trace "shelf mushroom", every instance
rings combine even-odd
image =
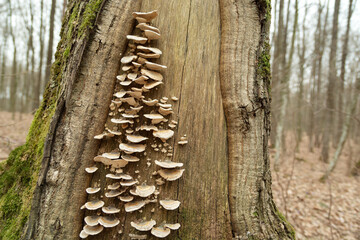
[[[173,168],[182,167],[183,165],[183,163],[175,162],[173,162],[169,160],[161,161],[155,160],[155,164],[163,168],[171,169]]]
[[[174,135],[174,131],[172,130],[166,129],[168,130],[161,130],[155,131],[153,132],[153,136],[159,138],[164,142],[170,138]]]
[[[83,229],[86,234],[91,235],[96,235],[103,231],[103,226],[99,225],[93,226],[85,225]]]
[[[141,231],[149,231],[156,225],[156,221],[151,219],[151,220],[148,221],[140,219],[141,220],[133,221],[130,223],[132,227],[134,227],[136,230]]]
[[[185,170],[186,169],[162,169],[157,172],[161,175],[160,176],[169,181],[174,181],[180,178]]]
[[[156,188],[155,186],[145,185],[147,184],[143,184],[141,185],[136,187],[136,194],[139,196],[144,198],[149,196],[153,194],[155,192]]]
[[[100,218],[100,216],[95,215],[93,216],[86,216],[84,219],[85,223],[90,226],[94,226],[98,225],[98,222]]]
[[[94,201],[86,202],[81,208],[81,209],[85,209],[85,208],[89,210],[96,210],[102,208],[104,206],[104,202],[100,200],[92,200]]]
[[[173,210],[177,209],[180,205],[180,201],[174,200],[160,200],[160,204],[164,209],[169,210]]]
[[[159,238],[164,238],[168,236],[171,232],[172,231],[168,228],[162,227],[164,226],[161,226],[157,227],[153,227],[151,231],[151,234]]]
[[[125,204],[125,211],[128,212],[132,212],[140,209],[145,206],[146,202],[144,201],[136,201],[134,202],[130,202]]]
[[[106,228],[114,227],[118,225],[120,223],[119,219],[115,218],[117,217],[111,216],[103,216],[99,219],[99,223]]]

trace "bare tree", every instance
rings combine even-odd
[[[17,73],[17,50],[16,39],[12,24],[13,24],[12,13],[12,7],[11,2],[12,1],[8,0],[9,12],[9,23],[10,35],[12,40],[13,46],[13,55],[12,68],[10,82],[10,106],[9,108],[12,113],[12,117],[14,120],[15,116],[17,95],[17,86],[18,82]]]
[[[44,85],[44,90],[45,88],[47,83],[48,83],[50,75],[51,65],[52,58],[53,54],[53,50],[54,32],[54,28],[55,14],[56,4],[56,0],[52,0],[50,15],[49,24],[49,34],[48,43],[47,56],[45,72]]]

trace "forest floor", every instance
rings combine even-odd
[[[354,166],[354,162],[359,160],[360,152],[359,145],[353,142],[346,144],[343,152],[334,171],[326,182],[322,183],[319,180],[327,167],[326,163],[320,161],[321,148],[314,148],[313,152],[309,152],[309,143],[308,138],[304,137],[298,153],[294,154],[294,148],[295,144],[292,137],[287,136],[287,152],[283,154],[280,168],[278,174],[272,168],[273,191],[273,195],[278,208],[294,227],[296,231],[297,239],[318,240],[338,239],[345,240],[360,240],[360,177],[355,177],[350,175],[350,169]],[[275,153],[272,149],[270,152],[272,159]],[[334,150],[333,148],[330,156],[333,156]]]
[[[360,240],[360,177],[350,176],[349,166],[353,166],[354,162],[359,160],[360,152],[359,145],[352,143],[347,143],[337,166],[327,182],[321,183],[319,180],[328,165],[319,160],[321,148],[314,148],[314,152],[309,152],[308,147],[308,139],[304,138],[300,147],[300,153],[294,154],[294,142],[292,137],[288,136],[286,143],[287,151],[283,154],[279,172],[272,170],[273,188],[273,194],[276,203],[279,209],[288,220],[295,227],[297,239],[318,240],[338,239],[345,240]],[[0,161],[5,160],[12,149],[25,143],[26,136],[34,115],[28,114],[22,114],[21,119],[19,114],[16,114],[15,120],[12,120],[11,113],[5,112],[0,112]],[[275,153],[272,148],[269,155],[273,157]]]

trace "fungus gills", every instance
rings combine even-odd
[[[130,214],[137,211],[141,213],[143,208],[150,207],[150,212],[175,210],[180,206],[180,202],[176,200],[164,200],[158,201],[158,194],[161,199],[168,199],[160,194],[161,185],[179,179],[184,172],[183,163],[174,162],[166,158],[173,156],[174,143],[166,142],[176,134],[177,122],[173,117],[173,105],[168,102],[169,98],[164,96],[160,99],[151,99],[147,94],[162,86],[164,78],[160,71],[165,71],[167,66],[154,62],[163,54],[161,50],[150,45],[153,40],[158,40],[161,36],[160,30],[151,25],[151,21],[158,16],[157,10],[149,12],[136,12],[132,14],[138,23],[136,29],[141,30],[142,36],[126,35],[129,42],[127,53],[119,60],[122,64],[120,69],[121,73],[116,77],[117,82],[114,91],[104,132],[95,136],[94,139],[110,141],[120,147],[109,152],[101,152],[94,159],[94,165],[84,169],[89,174],[95,173],[99,168],[106,172],[106,180],[96,179],[94,186],[85,189],[88,194],[88,200],[80,209],[87,209],[83,228],[79,234],[80,239],[86,238],[90,235],[100,234],[106,228],[117,228],[117,233],[122,234],[124,229],[124,223],[120,223],[120,215],[126,213]],[[179,223],[169,224],[164,219],[146,220],[146,215],[138,220],[129,223],[138,234],[129,233],[130,239],[145,239],[149,236],[140,234],[146,232],[158,238],[163,238],[181,227]],[[156,158],[164,156],[162,160],[154,160],[154,165],[148,154],[155,154]],[[187,144],[187,139],[182,137],[178,143],[182,145]],[[172,95],[171,100],[176,103],[179,99]],[[139,166],[142,162],[144,167],[134,170],[134,166]],[[162,177],[155,179],[151,176],[158,174]],[[155,226],[157,222],[162,222],[159,226]],[[144,172],[148,171],[146,175],[142,176]],[[165,212],[161,216],[168,216]],[[139,174],[134,177],[130,174]],[[99,186],[108,186],[103,189]]]

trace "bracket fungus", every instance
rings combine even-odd
[[[161,37],[160,30],[150,23],[158,14],[157,10],[149,12],[134,12],[133,16],[139,23],[135,26],[143,33],[139,35],[127,35],[126,37],[129,41],[127,51],[120,59],[120,74],[116,76],[115,85],[109,109],[107,122],[104,127],[104,132],[93,137],[100,140],[106,139],[105,149],[118,143],[118,148],[105,152],[101,146],[99,155],[94,158],[94,162],[102,163],[106,168],[99,168],[105,172],[105,181],[102,173],[94,176],[95,182],[85,190],[89,194],[98,194],[101,199],[105,197],[104,201],[98,200],[92,200],[94,196],[89,196],[89,200],[80,209],[96,210],[97,215],[93,214],[84,218],[85,224],[78,237],[83,238],[100,233],[105,228],[115,227],[120,224],[119,216],[123,206],[126,213],[138,211],[137,215],[150,213],[142,210],[149,202],[157,205],[152,207],[151,213],[155,212],[159,203],[165,210],[176,210],[181,203],[176,200],[157,200],[159,199],[168,199],[162,195],[167,193],[169,189],[161,191],[162,186],[166,181],[175,181],[183,175],[183,163],[167,160],[151,160],[156,156],[172,157],[175,152],[174,141],[167,143],[166,141],[174,136],[175,132],[169,128],[176,129],[177,121],[170,117],[174,112],[172,104],[168,103],[169,98],[164,96],[157,99],[151,99],[154,91],[161,87],[165,74],[159,73],[168,67],[152,60],[160,58],[162,52],[159,48],[152,47],[151,43]],[[180,223],[171,224],[164,222],[159,226],[155,227],[156,221],[152,219],[147,221],[144,215],[141,219],[130,222],[131,226],[139,231],[150,231],[153,236],[160,238],[166,238],[172,230],[180,229]],[[130,239],[147,239],[150,235],[140,235],[129,233]],[[98,170],[98,165],[85,168],[86,173],[93,173]],[[122,228],[113,231],[122,234],[124,229],[131,229],[122,224]],[[178,143],[187,142],[186,136],[183,136]],[[179,99],[174,96],[170,99],[177,102]],[[157,172],[153,163],[160,168]],[[126,173],[135,173],[134,177]],[[152,177],[158,174],[162,177]],[[132,167],[127,169],[128,165]]]
[[[160,204],[164,209],[169,210],[173,210],[177,209],[180,205],[180,201],[174,200],[160,200]]]
[[[141,220],[133,221],[130,223],[132,227],[134,227],[136,230],[141,231],[149,231],[156,225],[156,221],[152,219],[148,221],[140,219]]]

